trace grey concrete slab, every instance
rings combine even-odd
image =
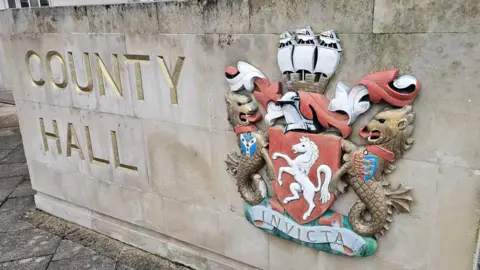
[[[3,262],[28,258],[49,255],[54,254],[60,242],[60,238],[47,232],[36,229],[30,229],[17,232],[0,233],[0,262]]]
[[[14,98],[12,92],[13,91],[6,91],[4,92],[0,92],[0,102],[3,103],[12,105],[15,104]]]
[[[18,118],[16,114],[13,114],[8,116],[2,117],[0,117],[0,128],[4,128],[17,127],[19,126],[19,122]]]
[[[11,150],[15,149],[18,145],[22,143],[22,137],[20,133],[20,129],[18,128],[3,128],[1,129],[0,130],[0,150]]]
[[[12,150],[8,149],[10,150],[0,150],[0,160],[6,157]]]
[[[85,247],[69,240],[62,240],[52,260],[54,261],[63,260],[79,257],[86,257],[91,256],[96,254],[97,253],[93,250]]]
[[[89,256],[77,257],[69,259],[57,261],[52,261],[49,266],[47,270],[52,270],[77,269],[79,270],[86,269],[112,270],[115,269],[115,261],[104,256],[98,255],[93,255]]]
[[[35,206],[33,196],[28,196],[30,197],[10,198],[0,207],[0,211],[11,211],[9,210],[25,211],[30,210],[35,208]]]
[[[35,195],[36,191],[32,189],[31,183],[29,180],[25,180],[11,193],[9,197],[11,198],[18,197],[22,197],[31,196]]]
[[[8,197],[23,180],[23,176],[19,176],[15,177],[11,177],[5,178],[0,179],[0,204]]]
[[[25,163],[27,162],[24,151],[23,145],[19,145],[18,147],[13,150],[9,152],[6,156],[2,158],[0,156],[0,163],[3,164],[21,163]]]
[[[18,210],[5,210],[7,211],[0,210],[0,233],[1,233],[18,231],[35,228],[31,224],[23,220],[22,218],[24,214],[24,211]]]
[[[43,256],[41,257],[35,257],[18,260],[2,263],[0,265],[0,270],[13,270],[11,269],[20,270],[33,270],[46,269],[50,260],[51,256]]]
[[[0,178],[10,177],[19,176],[23,176],[28,174],[28,168],[26,163],[17,163],[13,164],[1,164],[0,167]]]

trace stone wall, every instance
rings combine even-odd
[[[480,22],[478,1],[419,0],[415,1],[368,0],[352,1],[221,0],[213,1],[164,2],[145,4],[6,10],[0,12],[1,46],[5,52],[8,74],[2,79],[13,86],[32,183],[37,192],[36,203],[40,209],[152,252],[200,269],[254,268],[273,269],[471,269],[475,254],[478,225],[477,204],[480,185],[479,102]],[[423,87],[414,105],[416,113],[415,145],[397,164],[398,169],[391,176],[392,182],[413,186],[415,201],[411,214],[396,215],[389,232],[379,240],[379,249],[372,257],[357,259],[331,255],[265,234],[246,221],[243,215],[243,204],[233,179],[227,174],[223,160],[227,153],[236,150],[235,135],[228,124],[224,99],[228,86],[224,80],[224,68],[241,60],[254,64],[272,81],[281,80],[276,61],[278,34],[287,29],[297,29],[309,23],[316,32],[335,28],[345,50],[339,70],[329,85],[328,96],[332,96],[337,80],[352,84],[370,72],[395,67],[420,79]],[[346,213],[356,195],[350,194],[336,202],[335,209]],[[174,70],[179,61],[184,63],[175,88]],[[367,121],[371,113],[355,122],[354,131]],[[105,69],[112,74],[110,78],[101,77]],[[71,60],[76,71],[73,78]],[[93,74],[84,71],[89,67]]]

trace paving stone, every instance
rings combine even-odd
[[[23,146],[21,143],[19,146],[10,152],[2,159],[0,159],[0,163],[2,164],[21,163],[25,163],[27,162],[26,159]]]
[[[36,191],[32,189],[31,183],[29,180],[25,180],[19,185],[15,189],[10,195],[9,197],[11,198],[20,197],[31,196],[35,195]],[[1,189],[0,192],[1,194]]]
[[[15,163],[13,164],[0,164],[0,178],[12,177],[17,176],[23,176],[28,174],[28,170],[27,163]]]
[[[0,264],[0,270],[13,270],[11,269],[20,270],[31,270],[46,269],[50,260],[51,256],[42,256],[44,257],[39,257],[29,258],[13,261]]]
[[[0,103],[0,117],[9,116],[16,113],[17,112],[17,108],[15,106],[3,103]],[[1,97],[1,93],[0,95]]]
[[[27,222],[23,220],[23,211],[15,210],[9,210],[5,211],[0,211],[0,233],[11,232],[23,230],[30,229],[34,228],[34,226]]]
[[[0,150],[11,150],[15,149],[18,145],[22,143],[22,139],[20,131],[20,129],[18,128],[12,127],[14,128],[1,128],[0,131]]]
[[[0,150],[0,160],[1,160],[7,156],[11,151],[14,151],[9,149],[7,150]]]
[[[136,269],[129,266],[122,264],[118,264],[118,262],[115,268],[117,270],[133,270]]]
[[[22,182],[23,178],[22,176],[17,176],[19,177],[12,177],[4,178],[0,179],[0,204],[14,191],[17,186]]]
[[[79,244],[73,242],[69,240],[62,240],[59,247],[58,248],[52,260],[55,261],[68,259],[76,257],[83,257],[95,255],[97,253],[93,250],[85,247]]]
[[[0,233],[0,262],[3,262],[42,256],[54,254],[61,240],[60,238],[47,232],[36,229],[29,229],[31,230],[26,230],[14,232]]]
[[[58,270],[71,269],[81,270],[82,269],[100,269],[104,270],[111,269],[115,269],[115,261],[104,256],[98,255],[91,255],[89,256],[84,256],[76,257],[69,259],[54,261],[51,262],[48,268],[49,270],[53,270],[58,269]]]
[[[19,126],[19,122],[18,117],[16,114],[12,114],[12,115],[4,117],[0,117],[0,128],[18,127]]]
[[[27,196],[29,197],[9,198],[0,208],[0,212],[5,211],[15,210],[20,211],[24,211],[24,212],[35,208],[35,205],[33,196]]]

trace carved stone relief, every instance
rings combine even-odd
[[[337,83],[335,98],[329,101],[323,93],[331,77],[339,66],[342,47],[333,29],[316,36],[309,26],[294,33],[286,32],[279,37],[278,64],[285,82],[271,82],[255,67],[245,62],[239,62],[236,67],[226,67],[225,76],[231,90],[226,96],[229,120],[237,136],[239,151],[229,154],[226,160],[228,172],[236,179],[239,193],[245,201],[245,214],[248,221],[266,232],[318,250],[341,255],[363,257],[373,254],[377,247],[377,239],[387,231],[395,213],[409,212],[412,200],[411,189],[403,186],[391,187],[387,176],[395,170],[395,163],[413,144],[413,126],[415,115],[412,108],[412,104],[420,89],[420,82],[412,75],[400,75],[398,70],[386,70],[367,75],[351,87],[341,82]],[[351,126],[359,116],[381,100],[392,105],[377,114],[359,133],[366,141],[366,145],[358,146],[347,139],[352,133]],[[358,197],[346,216],[333,211],[329,208],[346,191],[348,186]],[[266,174],[259,174],[261,169],[266,169]]]

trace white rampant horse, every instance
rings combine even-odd
[[[318,186],[316,188],[310,180],[308,175],[312,166],[315,164],[319,156],[319,151],[317,145],[312,141],[306,137],[302,137],[299,143],[292,146],[292,151],[299,155],[293,160],[286,155],[281,153],[274,153],[272,157],[274,159],[281,158],[285,159],[289,167],[279,167],[278,180],[280,186],[282,186],[282,174],[285,172],[293,176],[296,182],[290,185],[290,189],[293,195],[284,199],[283,203],[286,204],[292,201],[300,198],[299,192],[303,193],[303,196],[309,206],[308,210],[303,214],[303,221],[308,218],[315,207],[314,200],[315,193],[320,191],[321,193],[320,199],[322,204],[327,203],[330,199],[330,195],[328,188],[332,174],[331,170],[327,165],[321,164],[317,169]],[[326,178],[322,186],[321,174],[323,172]]]

